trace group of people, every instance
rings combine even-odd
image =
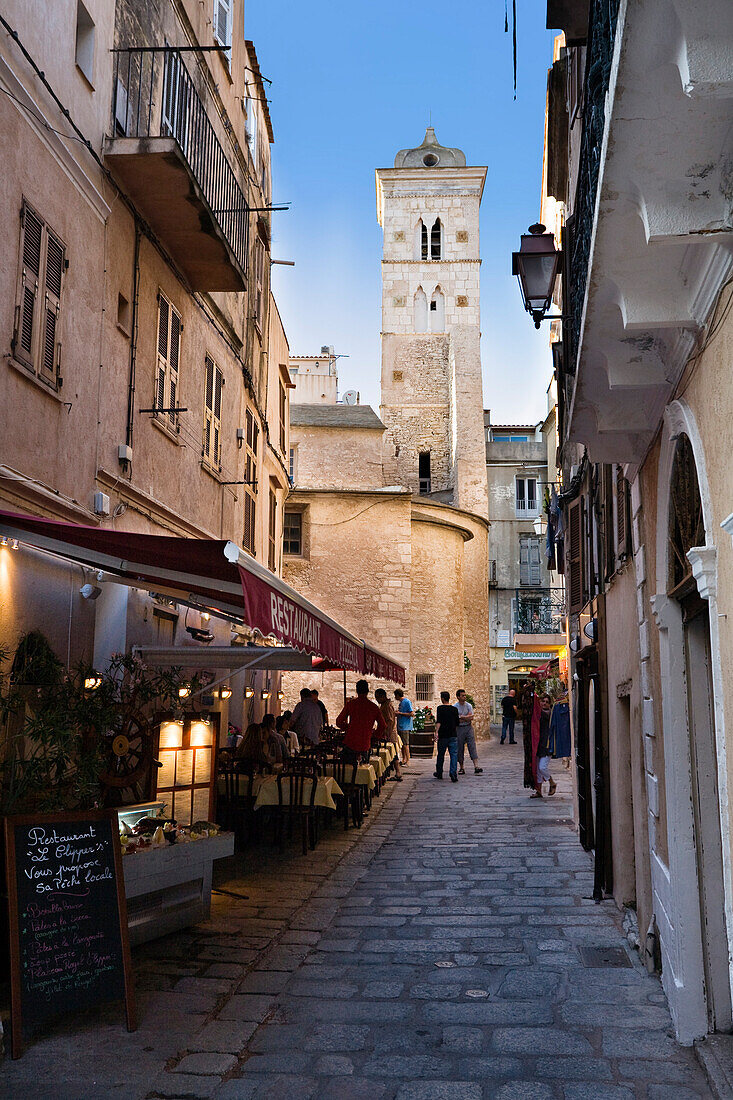
[[[249,772],[259,771],[266,767],[286,763],[301,751],[319,744],[329,728],[328,712],[316,689],[304,688],[300,692],[300,700],[291,713],[288,709],[278,716],[268,713],[258,722],[250,723],[243,736],[231,726],[227,747],[238,769]],[[409,763],[409,731],[412,727],[414,715],[411,704],[400,688],[395,691],[396,710],[382,687],[375,692],[376,703],[369,700],[369,685],[364,679],[356,683],[356,696],[347,701],[336,720],[336,726],[345,732],[342,751],[346,761],[354,761],[370,751],[374,741],[385,740],[398,744],[403,733],[401,753],[396,762],[395,779],[402,782],[402,768]]]
[[[465,689],[459,689],[456,693],[456,704],[450,705],[450,693],[445,691],[441,692],[441,704],[437,707],[435,739],[437,745],[436,768],[434,774],[435,779],[442,779],[446,751],[449,756],[449,775],[452,782],[458,782],[458,776],[465,774],[464,761],[466,747],[474,767],[475,774],[481,774],[483,770],[479,765],[475,734],[473,726],[474,712],[473,705],[468,701]]]
[[[566,690],[562,687],[554,696],[548,692],[541,691],[535,681],[530,679],[526,682],[521,701],[517,701],[516,692],[512,687],[502,701],[502,729],[500,744],[516,744],[515,734],[515,722],[520,710],[523,724],[524,765],[524,787],[533,789],[531,798],[539,799],[543,797],[543,785],[547,783],[549,796],[555,795],[557,785],[550,772],[550,762],[552,758],[564,760],[567,768],[571,752],[569,703]]]
[[[402,769],[410,762],[409,733],[414,715],[410,701],[406,699],[401,688],[394,691],[397,710],[389,698],[385,689],[379,687],[375,692],[375,703],[369,699],[369,684],[363,679],[356,682],[356,696],[347,701],[336,720],[337,727],[345,732],[342,753],[347,762],[355,762],[363,755],[369,752],[374,741],[385,740],[399,746],[401,740],[401,751],[395,759],[395,781],[403,782]]]

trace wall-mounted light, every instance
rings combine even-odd
[[[220,695],[222,699],[229,699],[232,695],[232,689],[229,687],[225,687],[221,689]]]
[[[255,693],[253,688],[249,687],[247,687],[244,692],[245,698],[249,699],[253,697]]]
[[[170,749],[181,749],[183,741],[183,720],[168,720],[161,723],[159,735],[159,750]]]
[[[19,548],[19,542],[17,538],[13,538],[11,541],[11,549],[17,551]]]
[[[553,233],[546,233],[544,225],[538,223],[529,227],[529,234],[522,234],[520,250],[512,254],[512,274],[518,277],[522,297],[526,311],[530,314],[537,329],[549,310],[556,280],[559,272],[562,253],[556,250]]]
[[[210,621],[210,614],[204,611],[201,615],[201,619],[206,622]]]
[[[191,693],[191,689],[190,685],[181,685],[178,690],[178,694],[179,698],[187,698]]]
[[[583,627],[583,632],[588,639],[593,642],[597,642],[597,620],[594,618]]]
[[[84,599],[96,600],[101,595],[102,589],[97,585],[93,585],[90,583],[85,583],[80,589],[80,593]]]
[[[265,701],[269,699],[271,694],[269,690],[264,690],[264,689],[260,692],[260,696],[263,701]]]
[[[284,697],[284,691],[282,690],[278,690],[277,693],[277,697],[278,701],[282,701]]]
[[[0,547],[5,548],[8,546],[8,539],[6,536],[2,536],[1,538],[0,536]]]
[[[102,677],[97,675],[85,677],[84,684],[85,690],[92,691],[100,687],[102,682]]]

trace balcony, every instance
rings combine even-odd
[[[730,0],[676,0],[672,7],[664,0],[626,0],[618,20],[619,0],[591,0],[583,109],[583,130],[575,197],[565,236],[570,262],[563,293],[564,311],[570,316],[563,333],[566,368],[575,378],[566,418],[568,440],[586,445],[592,462],[642,462],[699,336],[733,267],[733,223],[730,198],[730,121],[733,98],[733,64],[728,43],[733,41]]]
[[[563,587],[539,590],[516,589],[513,609],[514,641],[515,649],[528,652],[558,649],[565,644],[565,633],[564,624],[566,608],[565,591]]]
[[[195,291],[243,291],[246,287],[249,213],[245,195],[220,138],[228,144],[223,120],[219,117],[202,75],[192,60],[188,69],[179,50],[167,48],[136,48],[116,51],[113,114],[114,136],[105,140],[105,161]]]

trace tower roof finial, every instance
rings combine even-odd
[[[395,158],[394,167],[398,168],[407,167],[422,167],[426,168],[443,167],[464,167],[466,163],[465,155],[460,149],[442,146],[438,141],[433,127],[430,123],[426,129],[425,136],[421,145],[414,148],[400,150]]]

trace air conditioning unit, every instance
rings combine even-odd
[[[497,587],[497,560],[489,560],[489,587]]]
[[[110,499],[108,495],[101,492],[95,492],[93,499],[93,509],[95,514],[100,515],[110,515]]]

